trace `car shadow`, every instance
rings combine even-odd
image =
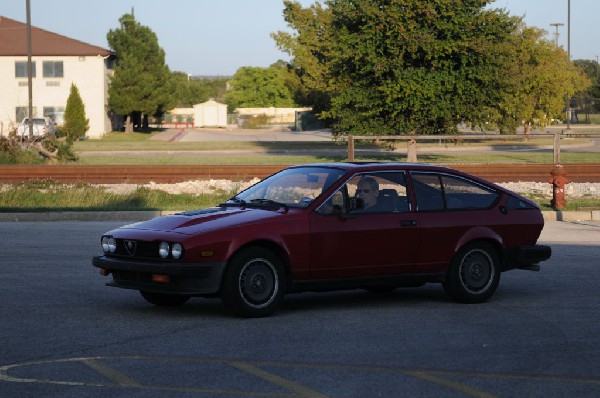
[[[426,286],[415,288],[400,288],[387,292],[372,292],[361,289],[348,290],[325,292],[315,292],[293,293],[286,296],[284,304],[280,311],[285,312],[290,311],[317,310],[322,309],[326,310],[382,308],[389,307],[412,307],[426,302],[431,303],[449,303],[451,302],[440,285],[424,285]]]

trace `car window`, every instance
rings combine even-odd
[[[439,174],[423,173],[411,173],[414,191],[416,199],[416,206],[418,211],[445,210],[441,181]]]
[[[411,174],[417,205],[417,210],[422,211],[427,211],[488,208],[496,201],[499,195],[496,191],[481,185],[473,181],[462,178],[444,174],[424,173],[415,172]]]
[[[498,197],[498,193],[471,181],[446,175],[445,174],[442,178],[447,207],[449,209],[467,209],[488,208],[495,202]]]
[[[317,211],[321,214],[328,214],[353,212],[358,214],[365,213],[393,213],[409,211],[409,202],[407,198],[406,179],[404,172],[381,172],[377,173],[362,173],[353,176],[320,207]],[[356,209],[351,205],[351,201],[361,198],[362,208]]]
[[[530,203],[524,201],[524,200],[517,198],[511,196],[507,201],[506,205],[505,205],[507,209],[512,210],[526,210],[537,209],[537,207]]]
[[[343,174],[342,170],[333,168],[303,167],[299,167],[285,170],[266,179],[237,195],[237,200],[241,200],[249,203],[267,200],[273,201],[296,207],[306,207]]]

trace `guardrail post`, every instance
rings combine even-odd
[[[348,138],[348,151],[347,158],[349,162],[353,162],[354,160],[354,137],[353,135],[349,135]]]
[[[553,160],[555,165],[557,165],[561,163],[560,158],[560,145],[561,133],[555,133],[554,135],[553,148]]]
[[[417,156],[416,139],[412,138],[410,138],[407,142],[407,162],[417,163]]]

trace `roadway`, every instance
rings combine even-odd
[[[287,296],[284,307],[272,317],[261,319],[238,319],[227,315],[219,299],[193,299],[180,308],[157,308],[146,303],[136,292],[106,287],[104,279],[91,264],[91,257],[100,252],[99,236],[123,222],[9,222],[0,224],[2,251],[0,258],[0,339],[0,396],[4,398],[39,397],[281,397],[413,397],[432,396],[455,397],[599,397],[600,389],[600,315],[597,282],[600,278],[600,222],[548,222],[539,241],[552,246],[553,254],[539,272],[513,271],[503,274],[498,292],[489,303],[463,306],[449,301],[439,285],[397,290],[388,296],[372,295],[360,290],[325,293],[306,293]]]

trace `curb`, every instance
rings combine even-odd
[[[39,221],[43,222],[52,221],[118,221],[135,222],[148,220],[155,217],[177,213],[176,211],[80,211],[59,211],[55,212],[51,212],[29,213],[25,212],[9,213],[0,213],[0,222],[34,222]]]
[[[33,222],[38,221],[42,222],[55,221],[120,221],[131,222],[144,221],[156,217],[178,213],[179,211],[102,211],[60,212],[29,213],[25,212],[15,213],[0,213],[0,222]],[[600,221],[600,210],[594,210],[590,211],[541,211],[545,221]]]
[[[600,221],[600,210],[594,210],[590,211],[542,211],[543,216],[545,221]]]

